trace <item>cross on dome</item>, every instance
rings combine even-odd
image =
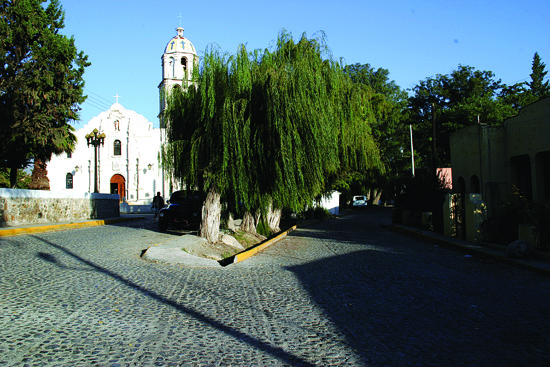
[[[119,103],[118,100],[121,96],[118,95],[118,93],[114,96],[113,96],[116,100],[115,104],[116,103]]]

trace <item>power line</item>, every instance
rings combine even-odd
[[[104,102],[103,101],[93,97],[88,97],[85,102],[87,101],[93,104],[98,105],[102,107],[109,108],[110,106],[111,105]]]
[[[101,111],[108,109],[109,108],[104,106],[106,105],[96,104],[96,102],[90,100],[86,100],[83,104],[84,104],[91,107],[95,108]]]
[[[106,110],[111,106],[111,102],[105,98],[94,92],[90,90],[85,88],[86,92],[89,93],[86,100],[85,99],[84,104],[97,109],[101,111],[105,111]]]
[[[100,99],[102,100],[110,106],[112,103],[111,101],[90,90],[86,88],[84,88],[86,91],[96,96]]]

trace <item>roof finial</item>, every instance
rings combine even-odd
[[[182,17],[181,12],[180,14],[177,18],[179,19],[179,25],[177,29],[177,36],[181,38],[185,37],[183,35],[184,29],[182,25]]]
[[[118,93],[114,96],[113,96],[116,100],[115,104],[116,103],[118,103],[118,100],[121,96],[118,95]]]

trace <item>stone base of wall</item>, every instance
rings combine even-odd
[[[58,193],[49,191],[6,189],[0,189],[0,226],[9,226],[33,224],[68,222],[79,220],[114,218],[120,216],[118,195],[81,193],[77,194]]]

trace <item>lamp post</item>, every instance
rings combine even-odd
[[[87,143],[88,147],[93,144],[94,148],[94,159],[95,165],[94,188],[94,193],[98,193],[98,171],[97,166],[98,168],[98,158],[97,160],[99,145],[104,145],[104,141],[106,136],[104,133],[99,133],[98,129],[94,129],[93,132],[86,135]]]

